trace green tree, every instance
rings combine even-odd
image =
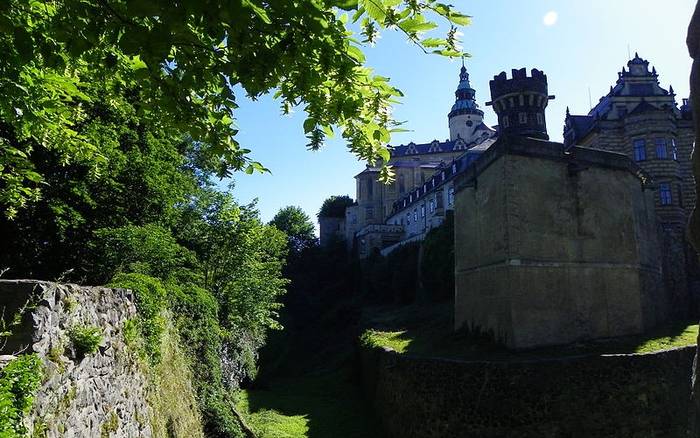
[[[305,249],[310,247],[316,244],[317,240],[315,236],[315,227],[309,216],[298,206],[288,206],[279,210],[270,223],[270,224],[286,234],[288,241],[290,250],[297,254],[301,253]]]
[[[317,215],[319,217],[327,217],[344,218],[346,208],[353,205],[354,203],[353,199],[347,195],[340,195],[336,196],[331,196],[324,201]]]
[[[58,0],[50,2],[31,0],[7,0],[0,3],[0,123],[0,202],[10,218],[26,203],[37,199],[45,175],[32,164],[31,155],[38,150],[53,152],[62,163],[83,163],[95,174],[110,164],[98,134],[81,128],[93,118],[87,109],[97,101],[113,108],[126,90],[136,105],[138,118],[152,122],[153,129],[189,134],[221,177],[233,170],[266,170],[248,157],[250,150],[236,142],[234,85],[238,85],[253,99],[274,90],[284,113],[301,106],[308,115],[303,127],[312,149],[319,148],[335,126],[356,156],[372,163],[389,161],[389,152],[385,145],[399,125],[391,116],[391,105],[402,95],[386,78],[374,74],[365,64],[362,46],[376,43],[380,29],[397,29],[424,51],[447,56],[461,56],[457,26],[468,24],[470,18],[435,0],[312,0],[263,2],[259,0],[184,0],[175,4],[167,0]],[[443,20],[449,27],[440,38],[427,33],[438,27],[434,19]],[[86,91],[92,84],[101,84],[100,94]],[[391,179],[391,170],[384,166],[381,177]]]

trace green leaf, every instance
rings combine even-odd
[[[423,32],[431,30],[437,27],[436,23],[426,21],[421,15],[416,18],[412,18],[406,19],[398,23],[398,26],[403,30],[408,33]]]
[[[335,0],[334,5],[339,8],[346,11],[353,10],[357,9],[358,5],[358,0]]]
[[[257,5],[251,0],[242,0],[242,5],[250,9],[261,19],[267,24],[273,24],[269,17],[266,11],[261,7]]]
[[[451,12],[448,18],[450,21],[454,23],[459,25],[466,26],[471,24],[471,17],[469,16],[454,12]]]
[[[428,48],[441,47],[446,45],[447,44],[447,40],[446,39],[436,38],[426,38],[421,40],[421,44],[425,47]]]
[[[377,22],[382,23],[386,18],[386,11],[383,6],[381,0],[363,0],[363,6],[366,11],[368,16]]]
[[[316,126],[316,120],[312,118],[307,118],[304,122],[303,124],[304,132],[308,133],[314,130]]]
[[[349,56],[360,64],[363,64],[365,61],[365,56],[361,49],[351,44],[348,48],[348,52]]]

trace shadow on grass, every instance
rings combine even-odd
[[[400,353],[428,357],[439,357],[462,360],[478,360],[503,361],[557,358],[586,355],[646,353],[691,345],[695,345],[699,326],[694,322],[680,322],[664,325],[642,335],[604,339],[575,343],[569,345],[514,351],[510,350],[492,341],[488,336],[462,331],[454,332],[452,326],[452,307],[449,302],[429,308],[414,305],[396,308],[377,308],[369,313],[364,323],[363,341],[371,345],[389,347]]]
[[[243,396],[245,400],[238,405],[244,412],[248,412],[247,419],[258,434],[259,438],[305,437],[312,438],[382,438],[379,425],[375,421],[368,405],[363,399],[360,386],[348,367],[340,370],[305,376],[298,378],[271,382],[266,389],[247,390]]]

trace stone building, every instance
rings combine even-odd
[[[670,305],[680,317],[688,316],[687,309],[697,308],[698,280],[700,271],[697,266],[697,255],[686,239],[685,228],[695,204],[695,189],[691,166],[691,158],[694,136],[691,113],[688,100],[684,99],[681,108],[677,107],[673,86],[666,90],[660,86],[656,68],[649,69],[649,62],[636,55],[618,75],[617,82],[587,115],[571,115],[568,110],[564,130],[565,145],[570,146],[575,144],[624,154],[636,162],[655,182],[654,198],[660,236],[665,288],[669,291]]]
[[[446,211],[453,209],[453,192],[452,177],[464,166],[467,155],[479,153],[493,143],[497,132],[484,124],[482,111],[476,101],[476,92],[471,86],[467,69],[463,64],[460,73],[459,82],[455,95],[455,102],[448,114],[450,138],[444,141],[434,140],[427,143],[401,145],[390,147],[391,157],[389,163],[393,168],[396,176],[394,182],[387,185],[377,181],[379,167],[368,167],[355,177],[357,205],[346,209],[345,227],[346,237],[349,246],[355,245],[362,258],[377,250],[389,251],[395,245],[422,238],[431,228],[440,225],[444,219]]]

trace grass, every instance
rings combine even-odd
[[[410,346],[413,341],[409,336],[406,330],[400,331],[381,331],[370,329],[365,331],[361,337],[361,344],[372,347],[382,347],[389,348],[399,353],[404,353],[408,351]]]
[[[363,322],[365,329],[360,339],[364,345],[390,348],[401,354],[407,354],[468,360],[504,360],[575,356],[585,354],[616,354],[647,353],[691,345],[695,345],[698,332],[698,324],[682,323],[660,327],[644,335],[599,340],[563,346],[551,347],[515,352],[498,345],[483,337],[475,337],[465,333],[454,333],[451,326],[451,306],[447,304],[432,306],[408,306],[400,308],[376,308],[368,311]]]
[[[379,429],[362,397],[360,389],[354,380],[349,367],[342,369],[273,382],[269,388],[241,391],[238,396],[237,407],[259,438],[373,438],[380,437]]]

